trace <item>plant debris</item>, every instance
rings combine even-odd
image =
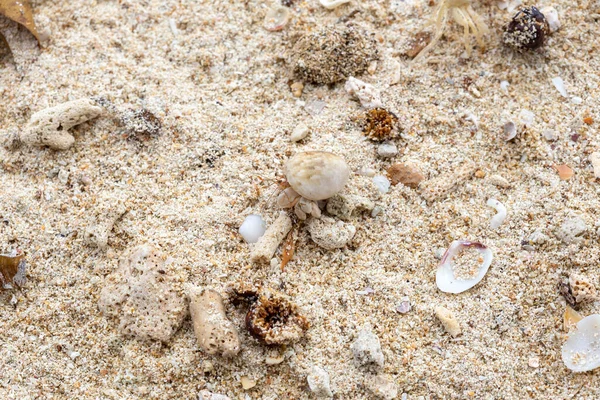
[[[14,251],[9,254],[0,254],[0,281],[3,289],[13,289],[12,283],[18,286],[22,286],[25,282],[25,272],[26,268],[25,253]]]
[[[231,290],[233,294],[232,302],[236,303],[245,302],[250,304],[245,320],[246,328],[253,337],[269,345],[280,345],[292,343],[302,338],[309,325],[305,317],[300,314],[297,306],[281,293],[272,289],[255,288],[248,284],[242,284]]]
[[[40,43],[40,38],[36,28],[33,16],[33,11],[29,0],[0,0],[0,15],[4,16],[9,19],[16,22],[24,27],[35,36],[35,37]]]
[[[398,121],[398,117],[393,113],[382,108],[375,108],[366,112],[365,125],[363,131],[366,136],[373,140],[379,141],[391,139],[398,136],[398,129],[397,125]]]

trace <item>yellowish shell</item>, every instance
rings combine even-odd
[[[302,152],[295,155],[286,163],[284,171],[289,184],[296,192],[306,199],[311,200],[323,200],[331,197],[343,189],[350,175],[350,170],[343,158],[332,153],[319,151],[312,151],[310,152]]]

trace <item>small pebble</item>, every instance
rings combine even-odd
[[[202,390],[199,394],[198,400],[231,400],[228,396],[220,394],[216,394],[211,392],[207,390]]]
[[[561,164],[563,165],[555,165],[554,167],[556,170],[561,180],[568,180],[574,175],[574,171],[567,165],[565,164]]]
[[[248,390],[253,388],[256,386],[257,382],[254,380],[246,376],[242,376],[240,379],[242,386],[244,390]]]
[[[379,215],[384,212],[384,208],[380,206],[375,206],[371,212],[371,217],[373,217],[373,218]]]
[[[557,10],[553,7],[549,6],[544,7],[539,10],[545,17],[547,21],[549,27],[550,33],[553,33],[560,29],[561,25],[558,14]]]
[[[534,368],[538,368],[540,364],[540,362],[539,357],[531,357],[530,359],[529,357],[528,363],[529,367]]]
[[[580,217],[574,217],[564,221],[557,231],[556,235],[563,243],[568,244],[581,241],[583,234],[587,231],[587,226],[584,220]]]
[[[409,301],[403,301],[396,307],[396,311],[402,314],[406,314],[407,313],[411,310],[411,306]]]
[[[398,153],[398,149],[394,142],[384,142],[378,146],[377,151],[378,155],[383,158],[390,158],[396,156]]]
[[[365,366],[374,365],[383,368],[384,364],[384,356],[382,352],[380,342],[378,338],[368,327],[360,331],[356,340],[351,346],[355,362],[360,366]]]
[[[592,165],[595,179],[599,179],[600,177],[600,152],[595,152],[590,155],[589,159]]]
[[[452,337],[456,337],[461,334],[461,330],[460,326],[458,322],[451,311],[444,307],[439,306],[435,308],[435,313],[437,317],[442,324],[445,329]]]
[[[293,142],[297,142],[305,138],[309,133],[309,129],[307,125],[301,122],[294,129],[291,134],[290,139]]]
[[[330,10],[332,10],[343,4],[347,3],[351,0],[319,0],[320,4],[324,7]]]
[[[562,97],[566,98],[568,96],[567,92],[565,88],[563,79],[559,77],[555,77],[551,79],[551,80],[556,89],[558,90]]]
[[[293,96],[298,98],[301,97],[302,93],[303,93],[304,85],[302,82],[294,82],[290,87],[290,88],[292,92]]]
[[[266,230],[266,224],[260,215],[250,214],[252,215],[247,216],[242,224],[239,229],[239,232],[244,239],[248,243],[256,243],[264,234]]]
[[[398,394],[398,388],[396,384],[388,377],[382,374],[378,374],[370,379],[367,383],[367,387],[373,394],[377,398],[385,400],[392,400],[396,398]]]
[[[417,166],[411,163],[398,163],[391,166],[387,169],[387,173],[392,185],[396,185],[400,183],[411,188],[416,188],[425,177]]]
[[[547,141],[554,141],[558,139],[558,136],[555,131],[550,129],[547,129],[543,131],[542,134]]]
[[[380,92],[372,85],[355,78],[353,77],[349,77],[345,85],[345,89],[347,93],[354,96],[358,98],[360,102],[362,107],[368,110],[371,109],[384,107],[380,97]]]
[[[382,175],[377,175],[372,178],[375,185],[379,191],[380,193],[384,194],[388,193],[389,190],[391,185],[390,181],[384,176]]]
[[[488,178],[489,183],[493,184],[495,186],[503,188],[508,188],[510,187],[510,183],[505,178],[500,175],[496,174],[492,175]]]
[[[279,5],[275,5],[267,11],[264,21],[263,25],[266,30],[271,31],[279,31],[283,29],[288,23],[290,19],[290,13],[289,8]]]
[[[328,373],[324,369],[317,366],[313,366],[310,373],[307,377],[308,384],[310,389],[317,398],[329,398],[333,397],[333,393],[330,387],[330,379]]]

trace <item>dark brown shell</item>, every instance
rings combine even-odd
[[[508,25],[504,29],[503,39],[504,43],[519,50],[533,50],[542,47],[546,38],[550,31],[548,23],[545,17],[537,8],[533,7],[524,7],[519,10]]]
[[[25,282],[25,276],[26,262],[24,258],[24,254],[18,254],[16,255],[0,255],[0,282],[1,288],[6,289],[12,288],[13,283],[21,287]]]

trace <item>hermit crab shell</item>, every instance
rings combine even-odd
[[[323,200],[331,197],[343,189],[350,175],[350,170],[343,158],[332,153],[319,151],[313,151],[309,152],[301,152],[292,157],[286,164],[284,170],[287,180],[291,187],[299,194],[306,199],[311,200]]]

